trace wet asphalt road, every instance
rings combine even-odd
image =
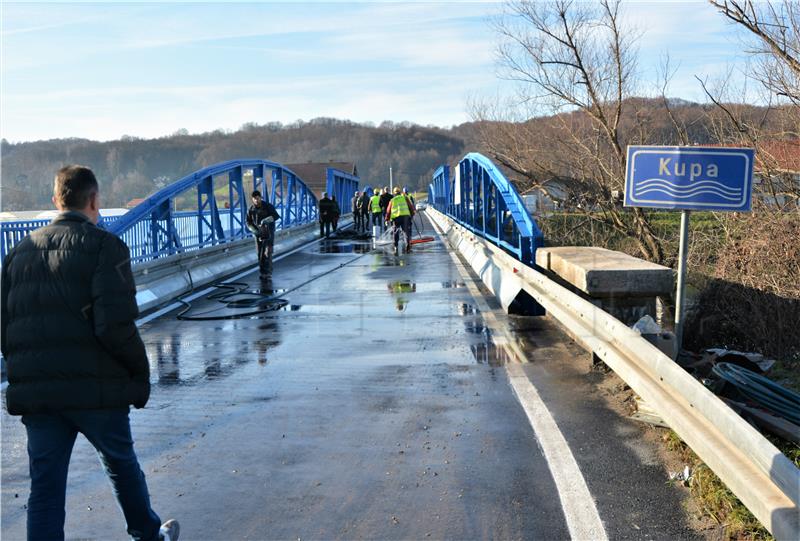
[[[239,319],[179,322],[172,311],[140,328],[151,360],[153,391],[148,407],[131,413],[136,449],[148,481],[154,507],[163,519],[174,517],[182,521],[182,539],[561,539],[569,537],[555,485],[533,432],[507,381],[502,354],[494,345],[462,277],[438,237],[403,257],[391,256],[363,241],[327,240],[277,261],[272,284],[261,284],[254,274],[243,278],[247,291],[279,296],[287,302],[281,309]],[[574,361],[579,352],[546,319],[510,318],[507,322],[527,347],[532,363],[524,366],[568,440],[596,503],[610,539],[693,538],[685,526],[679,492],[665,484],[665,473],[653,450],[640,440],[640,427],[606,409],[592,382]],[[67,538],[125,539],[124,522],[91,446],[80,437],[72,456],[67,502]],[[28,481],[23,426],[2,411],[2,539],[23,539]],[[189,313],[205,317],[249,312],[253,309],[230,309],[215,300],[198,299]]]

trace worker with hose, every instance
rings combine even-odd
[[[394,225],[394,254],[398,255],[398,246],[401,234],[405,235],[405,249],[406,253],[411,252],[411,221],[415,211],[414,205],[406,195],[402,194],[399,187],[394,187],[394,196],[387,205],[386,216],[387,221],[391,219]]]
[[[259,190],[254,190],[251,195],[253,205],[247,210],[246,222],[247,228],[254,234],[256,241],[257,255],[259,263],[260,279],[270,279],[272,272],[272,260],[274,247],[275,223],[280,217],[273,205],[263,200]]]

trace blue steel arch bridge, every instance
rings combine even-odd
[[[245,219],[251,191],[258,188],[282,216],[277,228],[286,229],[315,222],[318,218],[318,197],[292,170],[279,163],[261,159],[238,159],[223,162],[200,169],[155,192],[123,216],[101,218],[101,226],[121,237],[129,247],[133,264],[206,248],[249,237]],[[489,159],[478,153],[469,153],[457,163],[451,176],[451,167],[445,164],[436,169],[428,189],[428,203],[466,228],[499,246],[524,263],[534,266],[536,248],[543,244],[542,233],[525,207],[515,187]],[[340,205],[348,205],[355,192],[361,190],[371,194],[372,188],[368,185],[360,187],[360,178],[335,168],[327,168],[326,192],[335,196]],[[47,224],[48,220],[0,222],[0,257],[4,257],[12,247],[31,231]]]

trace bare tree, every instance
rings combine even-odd
[[[580,196],[587,204],[579,206],[589,219],[601,222],[636,241],[641,253],[650,260],[660,262],[665,259],[662,245],[642,209],[633,209],[627,217],[613,196],[623,189],[626,160],[625,145],[643,142],[636,139],[647,135],[646,119],[637,117],[637,110],[627,100],[632,94],[636,80],[635,31],[621,26],[620,0],[602,0],[598,3],[563,0],[545,2],[526,0],[509,0],[504,14],[494,24],[502,40],[497,53],[503,77],[519,83],[521,107],[536,108],[540,113],[546,109],[552,114],[552,121],[546,133],[529,133],[527,123],[481,123],[500,138],[489,143],[489,153],[502,164],[525,177],[534,185],[554,175],[569,176],[583,192]],[[485,109],[476,108],[473,112],[478,120],[486,120]],[[625,122],[640,128],[626,130],[630,135],[623,137],[621,128]]]
[[[749,52],[753,55],[753,63],[746,75],[758,82],[767,92],[768,107],[762,118],[749,118],[730,98],[731,91],[728,82],[712,87],[704,80],[700,80],[703,90],[717,108],[717,115],[711,115],[717,138],[721,143],[739,143],[756,148],[757,168],[761,176],[764,191],[771,199],[771,208],[779,210],[784,201],[789,201],[789,208],[796,209],[800,196],[800,184],[794,178],[800,165],[800,73],[800,0],[788,0],[755,2],[751,0],[708,0],[715,7],[734,24],[747,31],[751,43]],[[764,129],[767,124],[773,129]]]
[[[800,4],[797,0],[767,1],[755,2],[751,0],[709,0],[710,4],[715,7],[731,21],[747,30],[755,39],[751,52],[759,59],[753,74],[766,88],[777,96],[789,99],[795,106],[800,106]]]

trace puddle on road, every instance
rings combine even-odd
[[[463,282],[454,282],[446,281],[448,282],[443,282],[441,283],[441,287],[445,289],[460,288],[466,288],[466,284]]]
[[[162,387],[195,385],[204,381],[219,379],[230,376],[244,366],[255,361],[260,365],[268,364],[270,352],[282,343],[281,326],[277,319],[258,324],[258,333],[253,336],[251,327],[249,336],[253,339],[230,341],[231,331],[237,334],[238,325],[230,325],[218,326],[199,335],[192,333],[188,335],[175,334],[163,336],[160,342],[154,342],[151,337],[145,344],[151,366],[151,376],[156,384]]]
[[[512,359],[503,347],[495,344],[491,330],[485,326],[481,318],[465,319],[464,324],[465,330],[469,335],[473,335],[482,341],[470,345],[470,349],[475,359],[478,364],[486,364],[492,366],[502,366]]]
[[[471,304],[467,303],[457,303],[455,306],[456,310],[459,315],[475,315],[480,313],[480,310],[475,306]]]
[[[473,321],[471,322],[465,322],[465,329],[467,333],[480,335],[485,334],[491,334],[491,331],[481,322]]]
[[[370,252],[372,249],[371,243],[367,241],[360,242],[356,241],[327,240],[319,243],[317,252],[325,254],[344,254],[353,253],[362,254]]]
[[[490,366],[502,366],[509,362],[511,359],[504,348],[496,346],[490,339],[485,343],[481,344],[477,344],[470,346],[471,351],[475,359],[478,364],[486,364]]]

